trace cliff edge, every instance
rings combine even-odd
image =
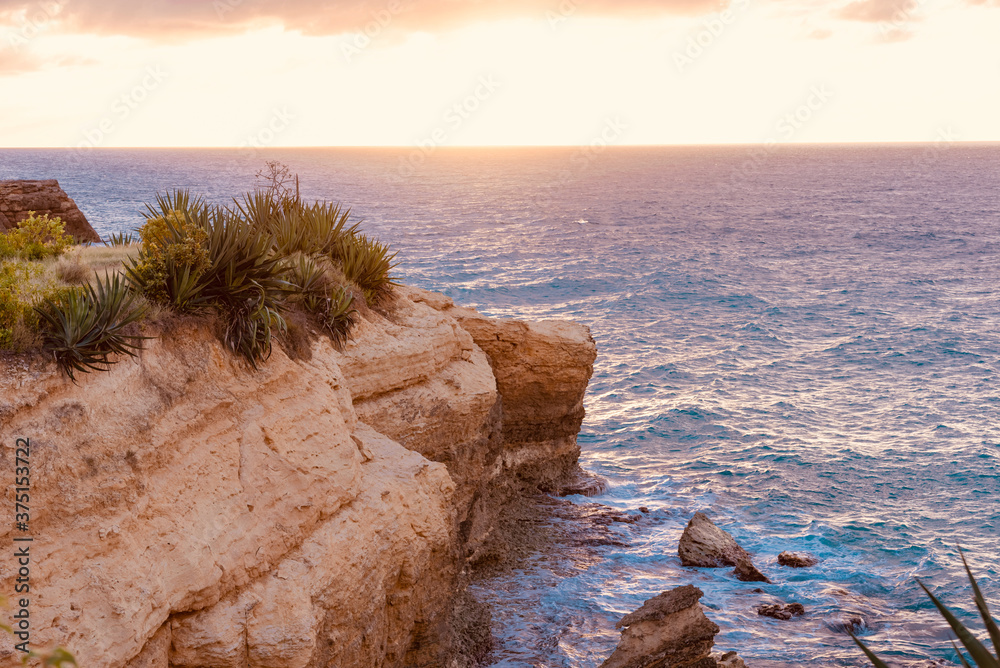
[[[81,666],[117,668],[214,666],[274,668],[467,665],[451,621],[464,563],[491,531],[500,508],[514,495],[547,488],[576,471],[583,397],[597,351],[586,327],[566,322],[530,323],[486,318],[435,293],[402,286],[385,314],[367,314],[342,352],[322,337],[294,358],[278,347],[258,372],[250,371],[219,344],[208,325],[190,319],[149,343],[138,361],[118,363],[109,373],[87,374],[75,385],[60,375],[54,365],[0,359],[0,460],[13,472],[17,437],[30,440],[31,643],[34,648],[59,644],[73,651]],[[15,532],[13,487],[7,486],[3,526],[7,546],[21,533]],[[14,592],[16,565],[0,559],[1,591]],[[20,656],[6,637],[0,647],[0,663],[15,666]]]

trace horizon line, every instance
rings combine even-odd
[[[485,149],[543,149],[547,148],[584,149],[649,148],[722,147],[776,147],[894,146],[949,145],[1000,145],[1000,140],[946,140],[932,140],[831,141],[823,142],[740,142],[639,144],[624,143],[598,146],[594,144],[476,144],[432,147],[428,152],[433,153],[439,150]],[[378,149],[419,150],[428,148],[417,145],[371,144],[344,144],[340,145],[304,145],[259,147],[247,146],[116,146],[100,147],[48,146],[3,146],[0,150],[66,150],[82,152],[124,150],[220,150],[255,151],[354,149]]]

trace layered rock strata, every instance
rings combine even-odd
[[[65,231],[80,242],[100,242],[100,238],[76,204],[60,186],[56,180],[0,180],[0,232],[15,228],[19,222],[29,217],[31,211],[38,215],[47,214],[53,217],[58,216],[65,223]]]
[[[622,618],[615,627],[624,629],[618,645],[611,656],[602,664],[601,668],[716,668],[717,660],[710,655],[715,636],[721,629],[706,617],[698,600],[703,596],[702,591],[691,585],[685,585],[662,593],[648,600],[638,609]]]
[[[61,644],[74,652],[80,665],[114,668],[215,666],[281,668],[462,665],[451,614],[465,558],[490,532],[500,505],[512,495],[574,474],[583,395],[596,353],[587,329],[576,324],[491,321],[432,293],[404,288],[384,315],[369,314],[343,352],[321,337],[301,356],[291,357],[278,348],[258,372],[247,369],[220,345],[207,324],[184,321],[148,344],[137,362],[123,361],[107,373],[88,374],[71,384],[49,364],[0,360],[0,461],[13,468],[16,438],[30,439],[31,451],[32,646]],[[0,587],[13,592],[13,561],[0,559]],[[0,663],[17,660],[11,642],[0,644]],[[5,540],[12,540],[13,517],[3,516]]]

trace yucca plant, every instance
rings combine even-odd
[[[279,312],[281,302],[292,287],[283,277],[284,270],[280,258],[270,253],[274,239],[266,231],[257,229],[224,209],[217,209],[214,213],[203,212],[208,236],[207,245],[209,261],[207,269],[198,277],[199,298],[220,307],[230,320],[227,326],[225,340],[231,349],[241,355],[253,366],[269,356],[272,327],[283,331],[285,323]]]
[[[351,210],[342,208],[340,204],[332,204],[324,202],[317,202],[310,206],[301,205],[297,211],[297,222],[303,231],[303,246],[297,250],[329,255],[341,239],[357,234],[359,223],[348,225],[350,221]]]
[[[234,198],[232,213],[243,220],[256,230],[270,231],[274,220],[281,216],[285,209],[282,201],[265,191],[259,190],[246,193],[238,200]]]
[[[147,304],[141,303],[120,274],[109,275],[105,273],[104,278],[96,280],[94,284],[71,290],[58,297],[47,299],[35,309],[39,317],[44,349],[52,353],[59,365],[75,383],[75,372],[88,372],[94,370],[107,370],[114,361],[112,355],[136,356],[146,337],[125,333],[125,329],[142,318],[147,310]]]
[[[139,240],[130,232],[126,232],[122,233],[113,233],[103,242],[106,246],[115,247],[121,247],[130,245],[135,243]]]
[[[342,286],[330,292],[325,301],[321,318],[324,327],[328,331],[335,346],[339,349],[346,345],[356,321],[357,310],[353,308],[354,297]]]
[[[344,209],[338,204],[318,202],[308,206],[296,198],[288,196],[278,197],[263,190],[244,194],[240,200],[234,199],[232,212],[256,229],[268,231],[274,239],[274,253],[283,256],[289,256],[295,253],[328,254],[341,237],[356,232],[358,224],[348,225],[350,218],[350,209]]]
[[[997,625],[990,612],[986,602],[961,550],[958,549],[971,584],[977,609],[984,622],[994,648],[992,653],[958,620],[952,612],[937,599],[923,583],[917,580],[918,583],[947,622],[970,656],[977,668],[1000,668],[1000,632]],[[887,664],[881,660],[861,641],[852,632],[851,636],[854,641],[874,664],[875,668],[890,668]],[[951,641],[962,665],[966,668],[973,668],[968,660],[956,644]]]
[[[393,288],[397,284],[391,272],[399,264],[393,261],[396,256],[387,245],[358,233],[343,236],[338,242],[332,252],[333,259],[339,263],[346,278],[356,284],[363,292],[367,303],[372,306],[380,305],[390,296]]]
[[[323,327],[330,335],[336,347],[341,348],[346,344],[355,323],[356,310],[352,307],[354,298],[343,286],[336,286],[330,279],[320,262],[309,256],[301,255],[289,264],[289,281],[306,310],[318,317]]]
[[[196,212],[208,207],[203,197],[192,198],[188,190],[177,189],[163,194],[157,194],[155,198],[156,206],[146,204],[147,213],[142,214],[149,220],[159,218],[167,218],[174,212]]]

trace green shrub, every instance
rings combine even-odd
[[[0,235],[0,258],[16,257],[29,260],[37,260],[60,255],[75,242],[71,236],[65,233],[64,223],[59,217],[49,218],[48,213],[37,217],[34,212],[29,212],[29,217],[19,223],[17,228]]]
[[[226,324],[223,339],[227,346],[254,366],[270,354],[272,328],[284,329],[284,321],[279,313],[280,303],[289,286],[282,278],[280,259],[272,254],[273,239],[267,231],[258,228],[225,208],[204,206],[199,200],[191,204],[185,192],[158,199],[161,215],[150,219],[142,229],[143,245],[139,257],[125,269],[133,285],[151,300],[168,304],[183,312],[205,307],[213,307],[220,311]]]
[[[43,264],[19,260],[0,261],[0,350],[16,352],[23,352],[32,347],[37,338],[38,320],[34,307],[46,299],[54,298],[67,288],[62,288],[54,281],[46,277]]]
[[[209,264],[208,252],[206,244],[208,236],[203,220],[206,209],[198,205],[192,206],[185,193],[156,198],[162,209],[159,213],[150,208],[151,215],[140,230],[142,243],[138,257],[126,267],[133,284],[151,300],[173,305],[183,310],[191,307],[189,300],[190,296],[184,288],[189,280],[196,280]],[[179,284],[179,280],[183,275],[187,279]]]
[[[984,622],[994,648],[993,654],[957,619],[951,611],[938,600],[922,582],[917,581],[921,587],[947,622],[970,655],[977,668],[1000,668],[1000,655],[995,653],[1000,651],[1000,629],[994,620],[969,566],[960,550],[961,557],[971,584],[977,609]],[[876,668],[889,668],[887,664],[881,660],[862,642],[855,636],[851,634],[854,641],[872,662]],[[953,640],[952,644],[962,665],[968,668],[973,668]]]
[[[222,337],[227,346],[255,366],[270,354],[272,332],[287,327],[281,312],[289,300],[297,302],[318,319],[338,347],[346,343],[356,318],[354,297],[347,285],[356,285],[369,305],[383,304],[395,284],[392,274],[395,254],[385,245],[358,233],[358,224],[350,222],[350,211],[328,203],[303,204],[299,198],[281,190],[266,189],[248,193],[228,207],[211,206],[181,190],[157,198],[140,233],[143,242],[138,256],[125,268],[131,285],[153,302],[165,304],[181,312],[207,308],[218,309],[225,325]]]
[[[121,274],[105,275],[104,280],[98,279],[94,284],[69,290],[54,298],[47,299],[34,309],[40,319],[40,328],[43,341],[43,349],[51,353],[61,368],[75,381],[74,373],[108,369],[113,362],[111,356],[123,354],[135,357],[141,348],[143,336],[125,333],[128,326],[139,321],[146,313],[147,305],[141,302]]]
[[[382,304],[391,294],[393,288],[397,283],[390,273],[398,264],[393,261],[397,253],[391,253],[388,246],[359,233],[352,233],[339,238],[332,252],[332,257],[340,266],[346,278],[354,283],[362,290],[368,305],[375,306]]]
[[[29,295],[24,294],[24,286],[30,285],[30,281],[41,273],[41,266],[33,264],[5,261],[0,266],[0,350],[19,351],[24,347],[24,331],[34,328],[33,310]]]

